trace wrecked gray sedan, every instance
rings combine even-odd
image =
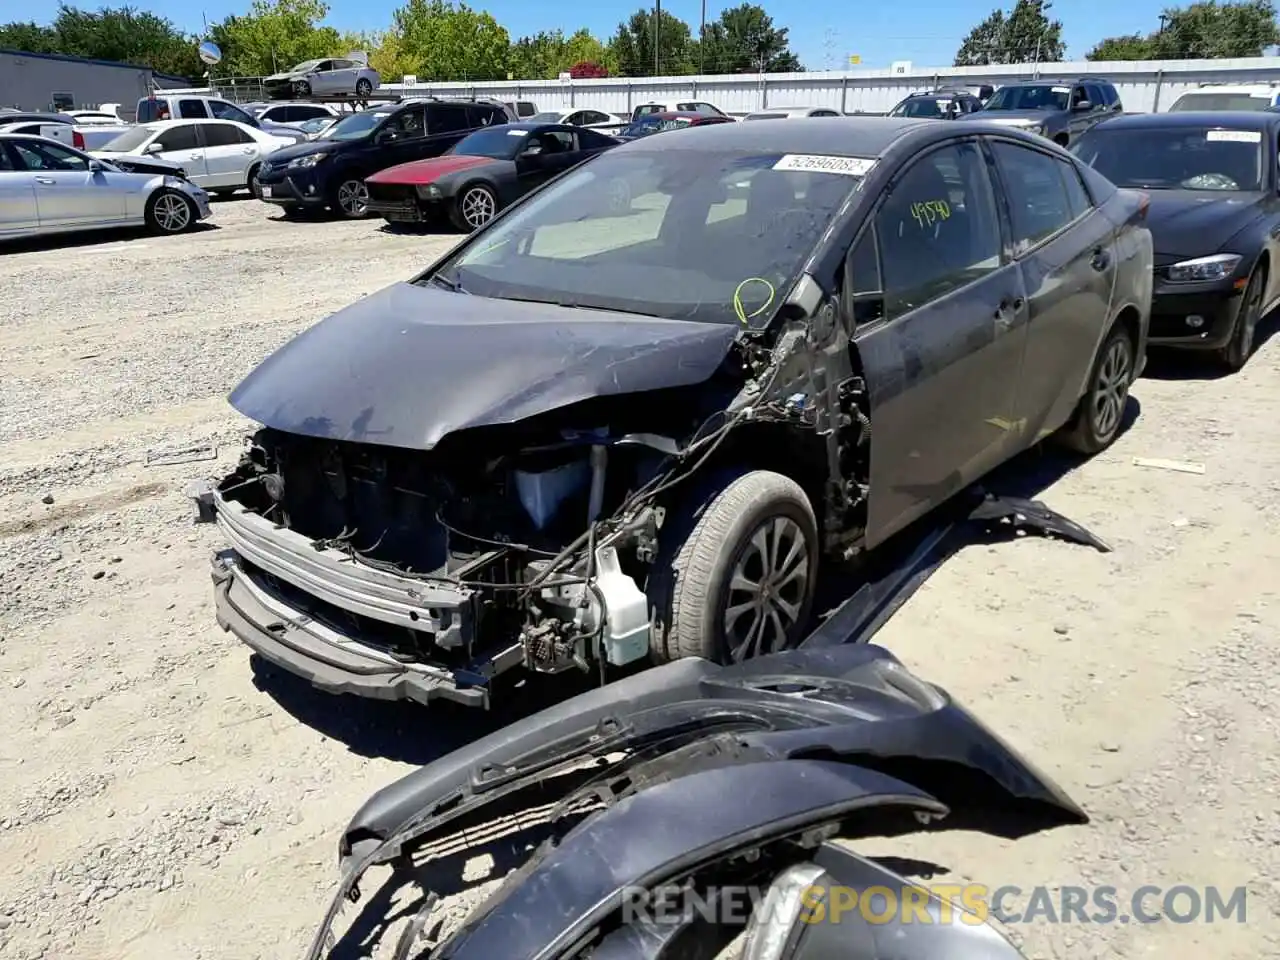
[[[1103,449],[1119,434],[1129,386],[1144,361],[1151,285],[1151,247],[1142,195],[1117,189],[1050,143],[1006,128],[871,118],[719,125],[625,145],[590,160],[520,201],[415,279],[371,295],[294,338],[250,374],[230,396],[236,409],[262,425],[237,470],[195,494],[201,519],[217,522],[229,546],[213,560],[219,622],[265,658],[335,693],[488,705],[496,677],[515,668],[536,672],[585,671],[694,655],[725,663],[793,646],[806,632],[819,562],[866,552],[1041,438],[1056,432],[1086,454]]]
[[[944,828],[979,830],[1011,838],[1053,826],[1088,822],[1071,799],[941,689],[916,677],[882,647],[857,645],[783,652],[726,668],[692,657],[570,699],[445,756],[376,793],[352,819],[339,843],[341,882],[307,959],[370,954],[371,941],[397,939],[396,960],[711,960],[746,927],[743,960],[1004,960],[1020,956],[995,930],[834,840]],[[446,906],[449,895],[485,879],[502,881],[465,919]],[[367,870],[389,864],[393,874],[364,897]],[[340,913],[352,902],[359,905],[343,931],[334,928]],[[495,864],[487,879],[473,868],[484,854]]]

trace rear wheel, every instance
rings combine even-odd
[[[652,617],[652,654],[660,661],[696,656],[722,663],[732,663],[795,646],[802,638],[812,606],[818,560],[818,533],[813,509],[803,489],[787,476],[769,471],[751,471],[717,484],[690,515],[669,517],[664,527],[673,542],[664,547],[647,585]]]
[[[357,179],[348,179],[339,183],[335,189],[331,201],[331,205],[335,212],[344,218],[353,219],[363,218],[367,215],[368,193],[367,187],[363,180]]]
[[[1252,352],[1255,333],[1262,309],[1266,280],[1265,268],[1256,268],[1250,277],[1240,304],[1230,341],[1217,352],[1217,359],[1231,371],[1238,371],[1244,367]]]
[[[259,175],[260,167],[255,165],[248,171],[247,180],[247,186],[253,197],[258,200],[261,200],[263,196],[263,189],[261,184],[258,179]]]
[[[1090,374],[1089,384],[1069,424],[1060,435],[1061,443],[1078,452],[1093,455],[1110,446],[1119,434],[1135,369],[1135,352],[1132,340],[1122,325],[1115,324],[1100,349]]]
[[[491,188],[483,184],[472,184],[462,190],[454,204],[451,213],[451,218],[458,229],[471,232],[484,226],[495,216],[498,210],[497,196]]]
[[[372,92],[372,86],[371,81],[366,78],[362,78],[357,81],[355,90],[358,97],[368,97]]]
[[[145,210],[145,219],[148,227],[154,232],[168,235],[181,233],[190,229],[196,221],[196,211],[192,202],[184,195],[175,191],[162,189],[155,192],[148,201]]]

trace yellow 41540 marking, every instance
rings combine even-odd
[[[951,212],[949,205],[945,200],[934,200],[919,202],[912,205],[911,212],[920,227],[931,226],[939,220],[949,219]]]

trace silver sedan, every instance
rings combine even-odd
[[[145,225],[158,234],[181,234],[211,214],[207,192],[179,176],[126,172],[105,161],[49,139],[30,135],[0,134],[0,240],[46,234]]]

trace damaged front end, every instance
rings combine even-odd
[[[665,921],[628,909],[641,899],[695,894],[703,903],[727,888],[772,890],[785,899],[797,876],[857,888],[882,885],[895,875],[829,841],[923,829],[930,824],[1016,836],[1054,825],[1087,822],[1086,816],[1059,788],[936,686],[920,681],[882,647],[864,645],[784,652],[727,668],[697,658],[678,661],[565,701],[450,754],[378,792],[353,818],[339,843],[342,881],[307,960],[330,957],[334,924],[345,903],[362,901],[359,883],[371,866],[390,863],[400,884],[414,877],[423,888],[421,907],[403,932],[397,957],[461,960],[587,958],[594,960],[710,960],[748,922],[748,916],[668,914]],[[784,924],[790,952],[746,952],[750,958],[1016,957],[1016,952],[992,933],[888,930],[835,930],[844,950],[828,953],[820,930],[797,931]],[[460,889],[465,863],[483,852],[514,869],[494,892],[458,925],[441,926],[441,900]],[[382,928],[388,901],[380,892],[352,929]],[[756,947],[779,932],[753,929]]]
[[[790,445],[800,435],[812,439],[813,476],[827,477],[820,416],[804,402],[815,364],[805,334],[785,334],[768,349],[727,324],[656,320],[523,302],[487,300],[417,285],[397,284],[321,322],[270,357],[231,394],[232,405],[262,425],[233,473],[191,491],[200,520],[217,523],[229,546],[213,558],[218,620],[263,657],[327,690],[385,699],[448,700],[488,707],[493,678],[517,666],[541,673],[596,671],[637,662],[650,654],[651,599],[644,590],[667,511],[661,493],[700,468],[736,427],[773,425],[791,433],[768,449],[795,464]],[[801,398],[789,404],[778,401],[784,390]]]

